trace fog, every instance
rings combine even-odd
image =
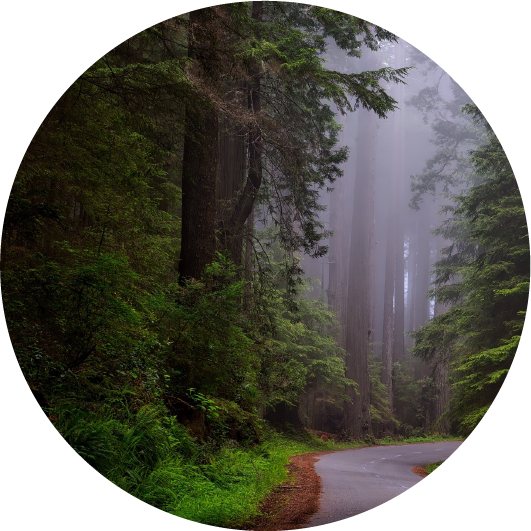
[[[397,44],[376,52],[365,49],[361,60],[344,56],[335,48],[327,59],[336,67],[343,65],[352,71],[363,69],[363,62],[374,70],[385,67],[411,67],[403,84],[390,84],[386,88],[397,102],[397,109],[384,120],[362,109],[338,118],[342,122],[341,144],[349,147],[349,160],[341,167],[345,175],[334,183],[332,192],[321,190],[321,203],[327,206],[320,219],[334,234],[324,242],[330,247],[327,255],[319,259],[303,257],[302,264],[306,276],[320,281],[309,293],[310,298],[322,298],[339,315],[342,326],[341,345],[349,351],[346,335],[349,326],[347,314],[355,311],[354,306],[362,303],[348,292],[353,289],[352,260],[370,262],[370,276],[358,281],[368,283],[370,313],[368,331],[370,352],[383,359],[385,372],[385,353],[394,361],[411,361],[409,332],[416,330],[437,312],[441,312],[427,296],[433,276],[432,267],[445,243],[432,232],[443,220],[442,207],[452,204],[452,197],[463,185],[461,177],[464,170],[460,156],[474,145],[473,135],[460,140],[445,131],[456,131],[465,126],[459,108],[469,100],[446,72],[402,39]],[[416,378],[427,375],[427,368],[418,360],[413,360]],[[351,250],[352,242],[357,242],[355,232],[366,232],[367,242]],[[363,192],[360,187],[363,180],[370,190]],[[362,202],[358,194],[366,194]],[[368,224],[364,231],[360,224]]]

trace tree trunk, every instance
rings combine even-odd
[[[193,106],[186,110],[185,135],[183,157],[182,206],[182,235],[179,268],[180,283],[192,279],[199,279],[203,274],[206,266],[214,260],[216,248],[216,178],[218,159],[218,112],[206,97],[198,93]],[[218,32],[210,8],[190,12],[189,58],[193,60],[193,67],[201,71],[204,66],[204,50],[213,46],[213,36]]]
[[[375,156],[378,119],[375,113],[359,109],[359,123],[357,145],[356,173],[354,191],[350,260],[349,266],[346,347],[348,354],[346,376],[358,383],[358,393],[348,388],[347,393],[353,403],[346,403],[343,422],[344,429],[355,438],[359,438],[366,432],[362,427],[371,425],[370,410],[370,390],[368,366],[368,357],[371,352],[373,330],[371,321],[373,298],[372,273],[371,268],[374,249],[374,202]],[[362,70],[371,70],[376,68],[369,52],[365,50],[362,62]]]
[[[262,141],[261,128],[259,122],[261,110],[260,81],[260,66],[256,61],[251,68],[251,80],[249,84],[248,97],[248,108],[252,116],[248,134],[248,155],[249,161],[247,179],[231,216],[229,229],[232,235],[241,234],[243,231],[244,225],[253,208],[255,199],[262,182]],[[262,22],[263,12],[263,2],[252,2],[252,18],[258,22]],[[258,33],[257,38],[261,37]]]
[[[243,232],[233,233],[228,228],[230,216],[231,216],[236,202],[244,184],[247,163],[246,134],[245,128],[226,117],[222,117],[220,125],[219,146],[220,158],[218,167],[217,196],[217,225],[219,229],[221,250],[225,250],[232,261],[235,265],[242,265],[242,256],[244,236]],[[235,89],[230,96],[231,99],[239,99],[241,95],[239,90]]]
[[[245,251],[245,278],[246,282],[245,289],[245,294],[244,307],[248,313],[252,307],[251,301],[252,295],[252,270],[254,243],[254,208],[247,220],[246,242]]]
[[[346,339],[345,314],[347,295],[346,281],[348,277],[348,264],[349,258],[347,250],[348,246],[347,241],[350,227],[346,223],[347,216],[346,209],[346,188],[345,175],[335,183],[330,200],[330,218],[329,225],[334,234],[330,239],[330,244],[328,256],[328,284],[327,295],[330,308],[336,315],[340,327],[337,338],[339,346],[346,348]],[[340,136],[341,144],[345,144],[347,133],[345,116],[338,119],[345,127]]]
[[[434,412],[437,430],[444,434],[449,433],[450,426],[448,418],[442,418],[444,414],[448,412],[449,408],[450,395],[449,374],[450,354],[447,350],[439,349],[435,358],[436,361],[434,370],[435,390],[435,410]],[[442,258],[442,250],[448,243],[442,235],[437,235],[437,261]],[[441,315],[448,310],[448,306],[436,301],[434,309],[434,317]],[[439,215],[439,225],[444,220],[444,216]]]
[[[382,358],[383,369],[382,374],[382,383],[386,386],[389,405],[392,412],[393,397],[392,378],[392,371],[394,340],[394,313],[393,308],[396,255],[395,224],[396,222],[396,209],[397,205],[394,191],[395,187],[393,181],[389,198],[388,221],[387,236],[385,274],[384,301],[383,341]]]
[[[408,241],[408,256],[407,260],[408,276],[407,299],[407,310],[408,318],[407,331],[410,332],[414,331],[415,300],[416,288],[417,252],[417,244],[416,235],[417,231],[416,227],[417,223],[417,213],[412,213]],[[408,335],[408,348],[412,348],[413,344],[412,338]]]
[[[405,166],[405,139],[404,120],[405,108],[395,111],[395,120],[393,135],[396,148],[395,162],[397,190],[396,201],[398,206],[396,220],[396,254],[395,277],[395,297],[394,306],[395,310],[394,327],[394,338],[393,361],[402,361],[404,357],[404,316],[405,312],[404,301],[404,212],[405,183],[410,184]],[[401,41],[395,47],[395,67],[401,67],[405,65],[404,51]],[[398,84],[395,99],[399,102],[405,101],[403,84]]]

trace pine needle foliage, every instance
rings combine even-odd
[[[457,204],[450,219],[436,231],[454,242],[443,251],[445,257],[435,264],[436,279],[432,294],[438,302],[453,305],[450,309],[413,334],[416,342],[413,353],[428,361],[435,359],[439,348],[451,351],[453,391],[451,406],[451,418],[461,434],[466,435],[471,432],[485,414],[504,381],[517,349],[525,317],[529,288],[529,250],[528,233],[523,205],[515,177],[500,142],[475,105],[467,105],[464,109],[485,131],[486,143],[470,152],[470,163],[476,172],[472,175],[474,185],[456,198]]]

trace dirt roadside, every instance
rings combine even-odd
[[[322,451],[293,456],[287,466],[289,479],[284,483],[272,491],[260,508],[260,515],[242,525],[239,529],[244,529],[252,531],[278,531],[299,529],[308,522],[311,517],[319,508],[319,501],[321,490],[321,478],[315,471],[314,465],[320,456],[330,453],[332,451]],[[411,470],[420,477],[427,477],[426,467],[418,466]]]
[[[260,508],[261,515],[244,524],[239,528],[255,531],[275,531],[300,529],[319,508],[319,498],[321,490],[321,480],[315,471],[314,464],[320,456],[330,453],[330,451],[322,451],[293,456],[287,466],[289,480],[272,491]]]

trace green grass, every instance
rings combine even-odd
[[[196,481],[192,486],[192,491],[170,512],[184,518],[198,522],[225,527],[237,527],[258,514],[260,505],[273,488],[287,480],[287,471],[286,466],[291,456],[314,451],[360,447],[362,443],[342,443],[324,442],[312,436],[300,437],[270,433],[261,445],[250,449],[226,448],[212,456],[208,481]]]
[[[426,471],[429,475],[431,473],[439,467],[444,461],[441,461],[439,462],[427,465],[426,467]]]
[[[448,436],[438,435],[428,435],[430,436],[418,437],[410,437],[399,440],[395,440],[389,437],[378,440],[380,445],[398,445],[402,444],[423,443],[432,442],[453,441],[462,440],[462,438]]]

